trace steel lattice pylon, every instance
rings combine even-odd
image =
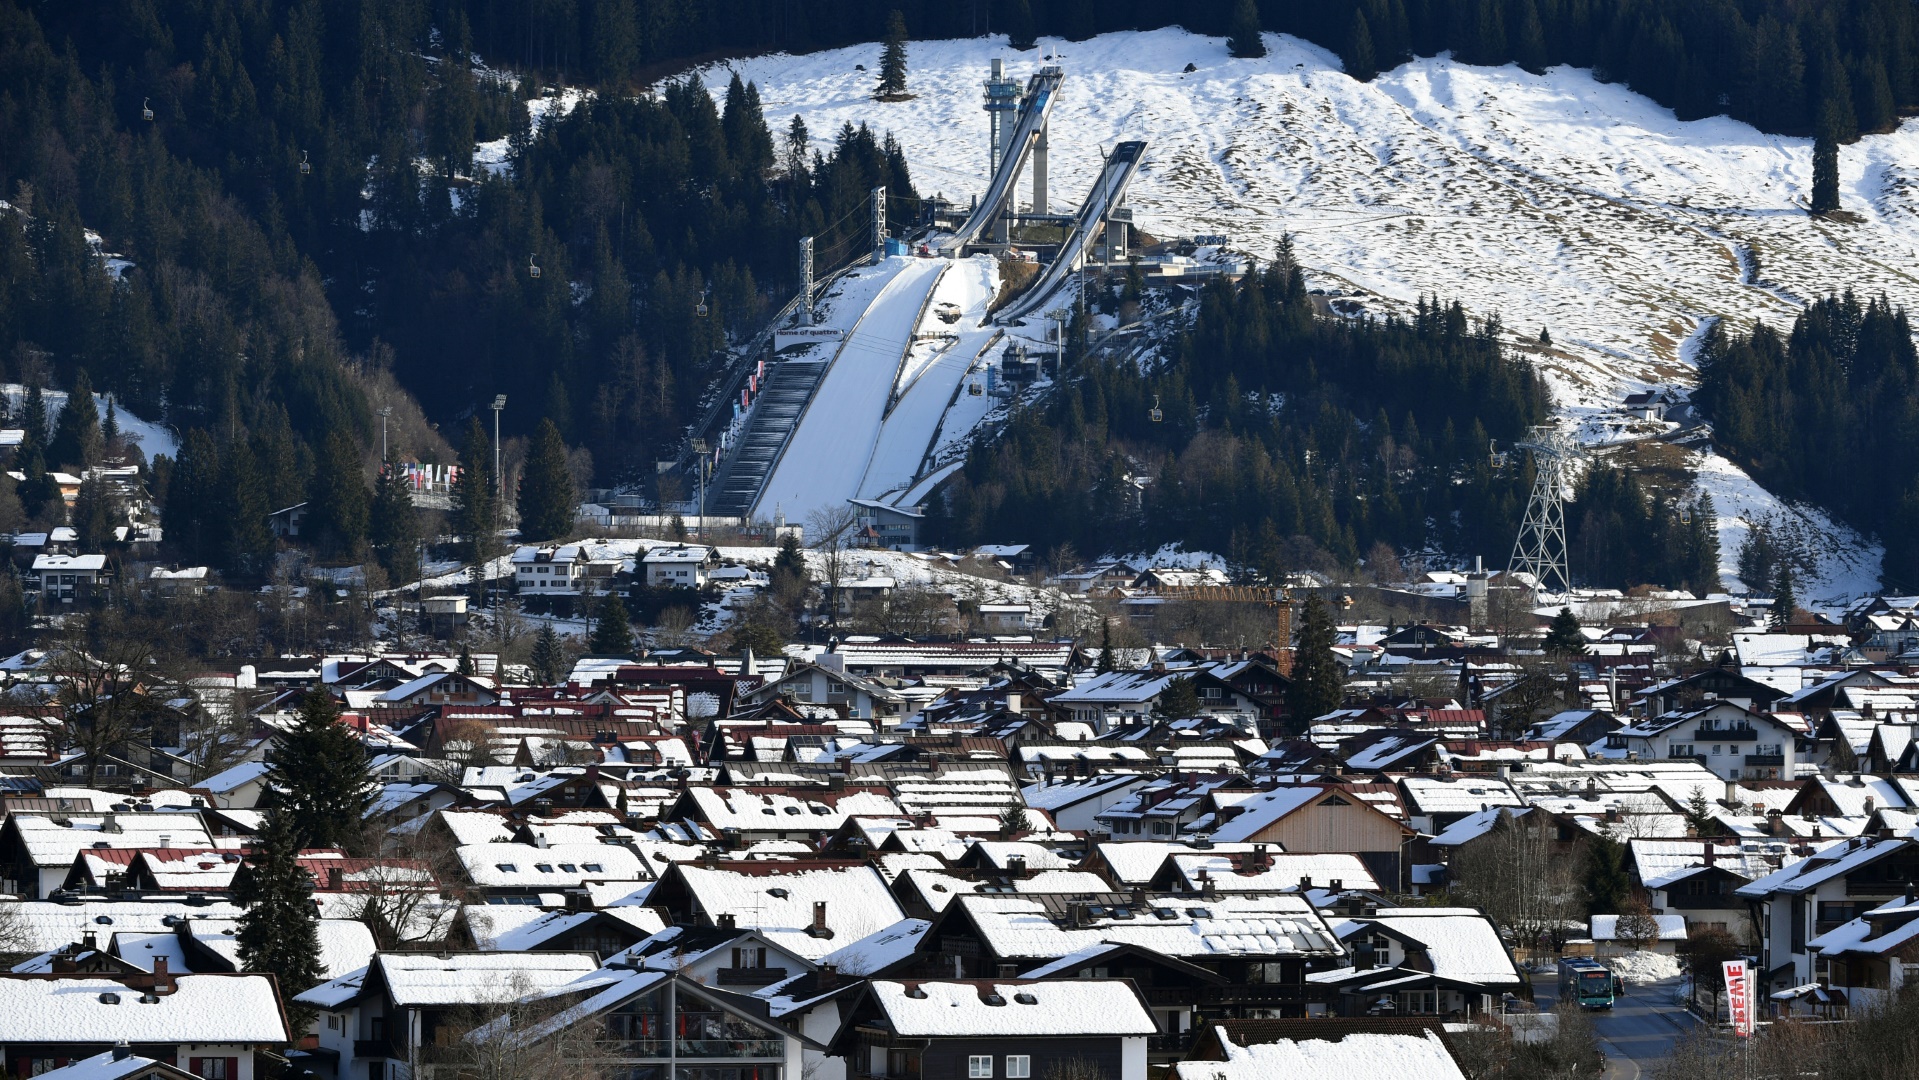
[[[1509,562],[1509,574],[1530,573],[1542,592],[1570,592],[1567,546],[1563,508],[1572,460],[1579,454],[1579,446],[1569,434],[1549,427],[1536,427],[1515,447],[1533,452],[1536,473],[1525,515]]]

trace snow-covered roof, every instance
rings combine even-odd
[[[477,886],[499,888],[565,888],[589,881],[643,881],[654,876],[636,853],[618,845],[565,843],[543,848],[520,843],[488,843],[462,846],[455,852],[470,880]]]
[[[1198,853],[1232,853],[1254,850],[1252,843],[1216,843],[1206,848],[1199,848],[1189,841],[1143,841],[1109,841],[1097,845],[1096,852],[1106,864],[1117,884],[1126,887],[1146,885],[1156,876],[1168,858],[1175,854]],[[1283,850],[1278,843],[1268,843],[1266,848],[1273,853]]]
[[[93,932],[104,943],[112,933],[172,933],[177,920],[190,919],[196,928],[210,927],[216,930],[231,926],[244,909],[231,903],[190,904],[183,901],[175,902],[135,901],[91,901],[73,904],[44,901],[23,901],[8,906],[15,913],[20,952],[43,952],[80,942],[84,933]]]
[[[847,791],[832,801],[799,798],[785,793],[747,787],[731,788],[693,787],[687,792],[699,810],[701,819],[712,829],[736,828],[753,832],[779,831],[806,832],[837,830],[851,816],[899,816],[904,811],[894,798],[881,792]]]
[[[444,955],[421,953],[381,953],[373,962],[395,1004],[404,1007],[425,1007],[504,1002],[521,993],[537,993],[562,985],[599,968],[599,960],[591,953],[513,953],[485,952]]]
[[[1875,840],[1855,837],[1828,845],[1809,857],[1756,880],[1736,891],[1738,896],[1757,899],[1780,893],[1802,894],[1831,879],[1842,876],[1912,845],[1914,841],[1904,838]]]
[[[1419,814],[1477,812],[1491,807],[1523,805],[1523,800],[1508,784],[1498,778],[1476,777],[1458,777],[1447,779],[1428,777],[1407,777],[1399,781],[1411,811]]]
[[[1486,834],[1496,826],[1501,814],[1509,811],[1514,818],[1522,817],[1531,811],[1531,807],[1513,807],[1502,805],[1496,805],[1483,810],[1466,815],[1435,835],[1430,842],[1435,846],[1450,847],[1461,845]]]
[[[876,868],[864,865],[783,870],[771,874],[726,867],[712,868],[683,864],[677,869],[702,912],[711,920],[730,913],[738,927],[757,929],[770,940],[798,956],[816,962],[834,950],[896,924],[905,914]],[[813,926],[816,903],[824,903],[828,936],[815,937],[807,931]]]
[[[0,1025],[8,1045],[39,1043],[84,1044],[142,1043],[285,1044],[291,1037],[271,976],[259,974],[186,974],[176,977],[174,991],[143,1003],[142,992],[108,977],[73,976],[54,979],[0,975]]]
[[[602,916],[628,924],[643,938],[665,929],[665,922],[653,908],[635,905],[613,906],[600,911],[547,911],[528,905],[466,905],[461,913],[477,947],[485,951],[519,952],[531,951]]]
[[[926,919],[905,919],[834,951],[819,959],[822,965],[832,965],[843,974],[855,977],[870,976],[912,956],[924,939],[924,934],[931,925]]]
[[[1268,868],[1247,873],[1241,870],[1241,858],[1233,854],[1213,852],[1189,854],[1174,853],[1171,859],[1187,888],[1198,891],[1203,880],[1221,893],[1242,892],[1300,892],[1303,881],[1311,880],[1311,888],[1326,889],[1336,880],[1344,890],[1378,891],[1380,886],[1357,855],[1336,853],[1267,853]]]
[[[936,869],[916,869],[908,870],[899,876],[912,885],[926,904],[935,912],[942,912],[959,896],[981,893],[1033,895],[1051,894],[1064,895],[1100,894],[1111,890],[1111,884],[1098,874],[1087,871],[1059,870],[1040,871],[1029,876],[1009,878],[1003,881],[970,879]]]
[[[914,1038],[967,1036],[1066,1037],[1152,1035],[1158,1030],[1152,1015],[1132,983],[1122,980],[1086,980],[910,982],[874,980],[869,991],[897,1037]]]
[[[1422,944],[1431,962],[1431,973],[1438,977],[1462,982],[1485,983],[1517,982],[1520,978],[1490,918],[1472,908],[1401,908],[1380,911],[1377,915],[1333,921],[1332,928],[1342,940],[1368,927],[1378,927]]]
[[[1239,808],[1239,813],[1230,820],[1210,830],[1214,841],[1235,842],[1247,840],[1275,822],[1327,793],[1329,789],[1306,785],[1282,787],[1263,792],[1256,792],[1234,800],[1231,805]],[[1226,793],[1215,793],[1215,801],[1224,801]]]
[[[1124,942],[1179,958],[1233,956],[1322,955],[1343,951],[1309,900],[1294,894],[1278,895],[1209,897],[1149,895],[1144,906],[1135,909],[1128,898],[1107,896],[1108,904],[1089,910],[1083,926],[1072,927],[1058,898],[993,895],[968,895],[958,901],[992,951],[1002,957],[1055,958],[1100,942]]]
[[[1188,1060],[1174,1065],[1178,1080],[1269,1080],[1276,1077],[1317,1077],[1332,1080],[1391,1078],[1395,1080],[1464,1080],[1464,1074],[1438,1034],[1430,1030],[1420,1034],[1348,1033],[1337,1039],[1285,1039],[1240,1047],[1220,1032],[1220,1043],[1227,1055],[1226,1061]]]
[[[37,813],[17,813],[10,816],[35,867],[54,867],[70,865],[81,851],[98,847],[119,848],[210,848],[215,846],[199,816],[189,813],[161,812],[146,814],[119,813],[99,817],[59,816]]]
[[[1765,876],[1781,866],[1796,863],[1800,857],[1792,852],[1791,846],[1781,841],[1703,839],[1657,839],[1633,838],[1627,842],[1639,880],[1647,889],[1662,889],[1696,874],[1710,864],[1751,881]]]

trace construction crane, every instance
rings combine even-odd
[[[1571,435],[1555,428],[1540,426],[1531,428],[1527,437],[1516,444],[1516,448],[1533,452],[1535,479],[1509,564],[1508,574],[1530,574],[1539,591],[1563,593],[1570,591],[1564,505],[1573,467],[1582,450]]]

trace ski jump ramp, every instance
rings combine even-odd
[[[1045,67],[1030,78],[1020,106],[1019,116],[1011,141],[985,195],[943,248],[946,253],[953,255],[963,254],[966,246],[974,242],[1002,211],[1013,194],[1015,185],[1052,110],[1064,76],[1060,67]]]
[[[1002,325],[1016,322],[1038,308],[1068,277],[1084,265],[1088,246],[1099,231],[1107,214],[1123,200],[1127,187],[1143,160],[1146,142],[1128,140],[1115,147],[1076,216],[1057,256],[1026,291],[994,316],[994,321]]]

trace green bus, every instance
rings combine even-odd
[[[1559,961],[1559,995],[1561,1000],[1576,1000],[1581,1006],[1591,1009],[1610,1009],[1615,1005],[1614,976],[1606,967],[1589,957],[1567,957]]]

